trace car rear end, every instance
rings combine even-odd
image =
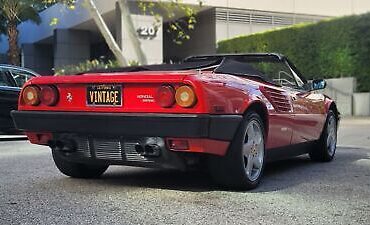
[[[175,168],[183,169],[197,162],[207,155],[225,155],[227,150],[241,119],[241,115],[217,115],[210,112],[210,104],[207,100],[209,92],[205,89],[204,83],[196,78],[195,72],[148,72],[95,74],[58,77],[41,77],[33,79],[24,86],[20,96],[18,110],[11,113],[17,128],[25,131],[30,141],[35,144],[47,145],[61,154],[69,161],[92,164],[116,164],[151,167]]]

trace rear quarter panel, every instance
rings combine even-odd
[[[269,86],[268,84],[258,81],[230,75],[206,73],[190,78],[196,82],[201,83],[203,87],[204,97],[206,101],[205,106],[211,114],[245,114],[250,107],[255,104],[259,104],[264,108],[266,113],[265,118],[266,144],[266,148],[274,148],[289,145],[291,140],[292,132],[292,119],[290,114],[277,112],[269,101],[263,94],[260,89],[261,86]]]
[[[248,106],[250,104],[254,101],[262,101],[260,92],[258,88],[258,82],[253,81],[230,75],[207,73],[203,73],[196,76],[190,76],[185,79],[192,83],[195,86],[202,87],[197,90],[202,93],[201,95],[204,100],[204,106],[207,112],[211,114],[243,114]]]

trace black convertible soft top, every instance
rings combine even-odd
[[[262,79],[268,81],[268,77],[260,71],[248,64],[248,62],[275,62],[282,61],[284,56],[274,53],[251,53],[247,54],[224,54],[208,55],[194,56],[186,58],[182,63],[174,64],[162,64],[139,66],[124,67],[120,68],[104,69],[93,70],[79,74],[100,73],[107,73],[128,72],[151,71],[171,71],[194,70],[199,70],[211,67],[214,67],[214,72],[219,73],[229,74],[241,76],[246,75],[251,76]]]
[[[186,62],[175,64],[157,64],[153,65],[135,66],[117,68],[101,69],[93,70],[86,72],[81,73],[79,74],[96,73],[107,73],[128,72],[150,71],[174,71],[189,70],[200,69],[218,64],[218,60],[202,60],[198,61],[190,62]]]

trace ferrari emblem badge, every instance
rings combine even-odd
[[[72,102],[73,98],[72,94],[71,94],[69,91],[66,97],[66,98],[68,102]]]

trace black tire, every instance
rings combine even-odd
[[[311,160],[319,162],[327,162],[332,161],[335,155],[336,150],[337,134],[337,118],[335,113],[331,110],[328,113],[324,128],[320,137],[320,138],[315,146],[315,148],[313,148],[309,154]],[[332,134],[333,134],[335,139],[330,140]]]
[[[211,175],[215,181],[225,187],[233,189],[249,190],[257,187],[261,179],[265,165],[265,160],[266,156],[265,151],[265,133],[263,123],[260,116],[255,111],[249,111],[245,116],[230,146],[226,156],[220,157],[213,156],[209,158],[209,169]],[[248,164],[248,160],[245,156],[245,152],[243,152],[243,146],[247,145],[249,142],[247,133],[250,126],[254,126],[259,128],[262,135],[260,135],[262,143],[256,147],[257,145],[253,144],[249,151],[248,159],[250,156],[255,157],[250,153],[260,152],[257,153],[259,168],[258,167],[259,173],[254,174],[255,176],[251,180],[252,172],[248,176],[247,170],[249,164],[252,168],[251,171],[253,170],[254,163]]]
[[[109,165],[94,165],[78,163],[69,161],[65,159],[62,152],[56,150],[52,150],[52,155],[56,166],[59,170],[61,172],[64,174],[73,178],[97,178],[101,176],[107,169]]]

